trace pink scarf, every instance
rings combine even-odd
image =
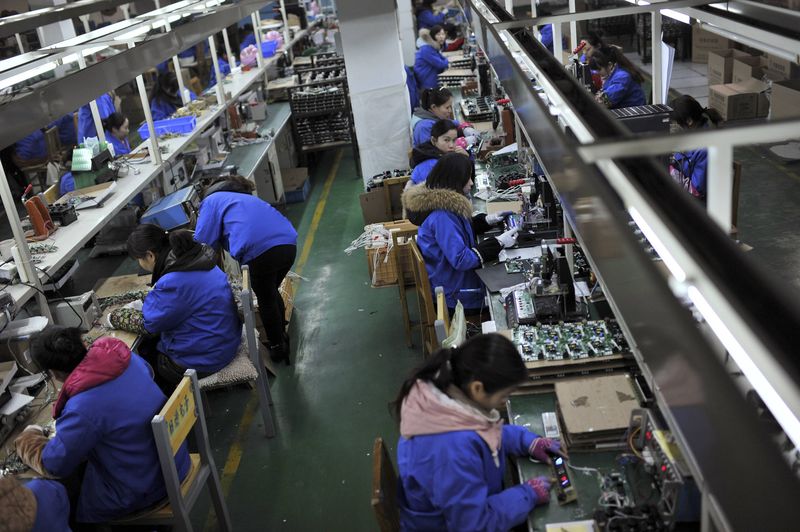
[[[473,430],[485,441],[492,453],[495,463],[499,465],[498,455],[501,443],[503,421],[496,410],[489,417],[476,408],[446,395],[430,382],[418,380],[402,403],[400,432],[405,439],[420,435],[428,435],[467,430]]]

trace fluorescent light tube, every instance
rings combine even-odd
[[[33,78],[50,71],[54,70],[57,67],[56,62],[52,61],[11,76],[0,81],[0,89],[4,89],[8,87],[11,87],[26,80]]]
[[[676,280],[682,283],[686,281],[686,274],[664,244],[652,229],[646,222],[639,212],[633,207],[629,207],[628,211],[636,224],[653,247]]]

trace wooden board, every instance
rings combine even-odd
[[[439,76],[458,77],[465,77],[463,78],[471,77],[475,77],[475,72],[469,69],[458,69],[454,68],[452,69],[448,69],[439,74]]]
[[[626,429],[629,425],[631,411],[640,405],[631,376],[624,374],[566,380],[555,383],[555,390],[565,430],[569,435],[580,435]]]
[[[132,274],[101,279],[96,283],[94,288],[97,298],[101,299],[131,291],[138,290],[145,290],[149,289],[148,283],[150,283],[151,275],[144,275]]]

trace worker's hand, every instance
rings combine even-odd
[[[566,459],[566,454],[561,451],[561,443],[557,440],[547,438],[537,437],[532,443],[529,448],[529,455],[534,459],[540,462],[547,463],[551,463],[551,456],[556,455],[564,456]]]
[[[496,238],[502,246],[504,248],[510,248],[514,246],[517,242],[519,227],[515,227],[494,238]]]
[[[504,211],[486,215],[486,222],[490,225],[498,225],[504,221],[507,217],[513,214],[513,211]]]
[[[542,476],[540,477],[532,478],[527,480],[526,483],[532,488],[536,495],[536,506],[548,504],[550,499],[550,481],[548,477]]]
[[[455,151],[459,152],[458,151],[459,149],[466,154],[466,150],[468,146],[468,142],[466,138],[464,137],[460,137],[455,140],[454,152]]]
[[[124,305],[123,309],[124,308],[131,309],[139,311],[142,311],[143,307],[143,301],[138,299]]]
[[[23,432],[29,432],[27,431],[37,432],[40,434],[44,434],[44,428],[39,425],[34,424],[26,426]]]
[[[465,148],[458,145],[456,145],[453,150],[454,153],[456,153],[469,157],[469,153]]]

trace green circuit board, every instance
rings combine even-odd
[[[573,360],[601,357],[626,353],[629,348],[616,321],[593,320],[589,321],[554,324],[520,325],[512,331],[512,338],[525,362]]]

